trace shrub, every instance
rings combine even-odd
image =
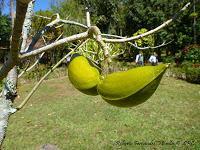
[[[193,63],[188,61],[185,61],[179,66],[184,69],[184,70],[190,67],[193,67]]]
[[[186,78],[186,79],[188,82],[200,84],[200,65],[198,64],[193,64],[193,63],[189,61],[186,61],[182,63],[181,67],[185,74]]]
[[[185,70],[186,79],[188,82],[200,84],[200,68],[194,67],[187,67]]]
[[[186,79],[185,75],[185,71],[184,68],[180,67],[178,67],[174,64],[171,64],[166,74],[167,76],[176,77],[174,78],[185,80]]]
[[[196,64],[200,63],[200,46],[196,45],[193,45],[189,47],[184,49],[185,55],[185,60],[188,61],[192,62],[192,63]]]
[[[198,64],[193,64],[193,63],[188,61],[184,61],[181,65],[177,67],[176,65],[174,66],[171,65],[170,70],[169,68],[170,76],[176,77],[176,78],[185,80],[189,82],[194,83],[200,84],[200,65]]]
[[[174,61],[174,56],[165,56],[167,57],[163,57],[162,60],[164,63],[173,63]]]

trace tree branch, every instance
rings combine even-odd
[[[82,40],[86,38],[88,38],[88,32],[85,32],[78,34],[67,37],[63,39],[59,40],[58,41],[43,47],[32,51],[28,52],[25,53],[20,55],[19,58],[22,59],[29,57],[34,56],[47,51],[56,47],[62,44],[75,41],[78,40]]]
[[[139,39],[143,37],[147,36],[156,32],[157,32],[163,28],[167,26],[173,21],[184,11],[189,7],[191,3],[190,2],[188,3],[177,13],[170,19],[165,22],[159,26],[154,29],[147,32],[143,34],[138,35],[133,37],[121,39],[102,39],[106,42],[113,43],[120,43],[127,42]]]
[[[54,25],[58,23],[60,19],[59,15],[55,15],[57,16],[57,18],[48,24],[41,30],[37,33],[35,35],[32,39],[31,43],[28,45],[25,51],[26,52],[32,51],[33,49],[33,48],[38,41],[44,33],[50,30]],[[52,19],[51,17],[50,20]]]
[[[163,47],[171,43],[172,43],[173,39],[172,41],[170,41],[166,43],[166,42],[165,40],[162,44],[152,47],[148,46],[150,47],[141,47],[137,46],[137,45],[136,41],[135,44],[134,44],[130,42],[128,42],[129,44],[136,48],[140,50],[152,49],[156,49],[162,47]]]
[[[59,19],[58,22],[58,23],[62,23],[66,24],[75,25],[81,27],[85,29],[88,29],[88,26],[85,25],[77,22],[63,19]],[[51,20],[51,18],[44,16],[39,15],[35,15],[35,16],[49,20]]]
[[[91,26],[91,22],[89,8],[87,7],[85,8],[86,12],[86,19],[87,27],[90,27]]]
[[[165,41],[161,44],[157,46],[152,47],[148,46],[150,47],[141,47],[137,46],[137,45],[136,41],[134,45],[132,42],[128,42],[128,44],[129,44],[137,49],[142,50],[150,49],[154,49],[162,47],[167,45],[171,43],[172,43],[173,39],[172,41],[170,41],[166,43],[166,41]],[[117,38],[120,39],[124,39],[127,37],[124,37],[116,35],[106,34],[102,34],[102,36],[111,37]],[[115,57],[118,55],[114,56]]]
[[[32,70],[39,62],[44,55],[45,53],[44,51],[42,54],[41,53],[39,57],[33,65],[24,69],[19,75],[18,78],[19,78],[26,72],[28,72]],[[54,41],[56,42],[57,41],[62,37],[63,33]],[[47,43],[43,36],[42,35],[43,42],[44,40],[45,45],[47,45]]]

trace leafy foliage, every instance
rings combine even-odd
[[[186,80],[193,83],[197,83],[200,84],[200,67],[189,67],[187,68],[186,68],[185,72],[186,76]]]
[[[84,56],[88,58],[97,64],[100,64],[103,59],[104,59],[104,55],[102,50],[100,50],[100,48],[96,42],[97,41],[91,40],[89,40],[84,46],[79,49],[79,53]],[[114,44],[106,43],[106,45],[109,50],[110,56],[113,57],[114,57],[119,54],[124,52],[124,48],[123,45],[119,44]]]
[[[126,18],[126,25],[127,23],[126,30],[126,34],[129,34],[135,32],[139,29],[144,27],[150,30],[151,29],[156,27],[179,11],[179,9],[185,5],[186,1],[171,1],[173,0],[156,1],[152,0],[147,2],[145,1],[141,1],[138,0],[134,1],[128,1],[127,5],[128,9],[128,12]],[[185,14],[172,25],[164,29],[159,33],[157,34],[156,39],[157,43],[159,43],[159,41],[163,41],[171,39],[174,39],[172,50],[178,49],[179,48],[185,44],[191,43],[192,41],[192,23],[193,23],[191,19],[188,20],[188,14],[189,13]],[[135,28],[130,28],[133,24]]]
[[[85,17],[85,8],[83,4],[82,4],[80,0],[68,0],[66,1],[61,1],[57,6],[53,6],[52,9],[53,13],[59,13],[62,19],[63,18],[67,18],[65,19],[76,21],[81,23],[86,24]],[[82,28],[76,27],[78,26],[65,25],[64,28],[65,34],[66,36],[70,36],[70,35],[78,33],[82,31]]]
[[[200,46],[194,46],[190,47],[187,51],[188,51],[185,56],[185,60],[189,61],[193,63],[200,63]]]
[[[200,64],[194,64],[190,61],[184,61],[181,65],[177,66],[176,64],[176,66],[172,66],[170,69],[170,70],[172,73],[173,77],[177,77],[176,78],[185,80],[189,82],[194,83],[200,84]]]
[[[1,15],[0,13],[0,42],[1,42],[0,46],[3,45],[8,44],[9,42],[9,40],[11,32],[11,23],[10,18],[6,15]]]
[[[150,47],[154,46],[155,40],[154,39],[154,35],[150,35],[145,37],[144,37],[140,39],[136,40],[137,45],[141,47],[143,47],[150,46]],[[147,29],[143,28],[141,29],[139,29],[135,34],[134,32],[133,36],[136,36],[144,33],[148,31]]]

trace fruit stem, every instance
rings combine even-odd
[[[108,49],[108,48],[104,42],[103,42],[100,29],[96,26],[91,26],[88,31],[89,37],[96,40],[97,42],[100,46],[103,51],[104,55],[104,59],[102,63],[101,62],[102,68],[102,73],[100,74],[104,75],[107,75],[109,72],[109,65],[111,61],[110,55]]]

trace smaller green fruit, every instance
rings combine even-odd
[[[90,95],[98,95],[96,88],[97,84],[99,84],[100,80],[99,77],[100,75],[98,70],[90,65],[88,61],[85,57],[81,56],[76,56],[69,64],[68,69],[68,73],[69,79],[74,86],[75,88],[84,93]]]

